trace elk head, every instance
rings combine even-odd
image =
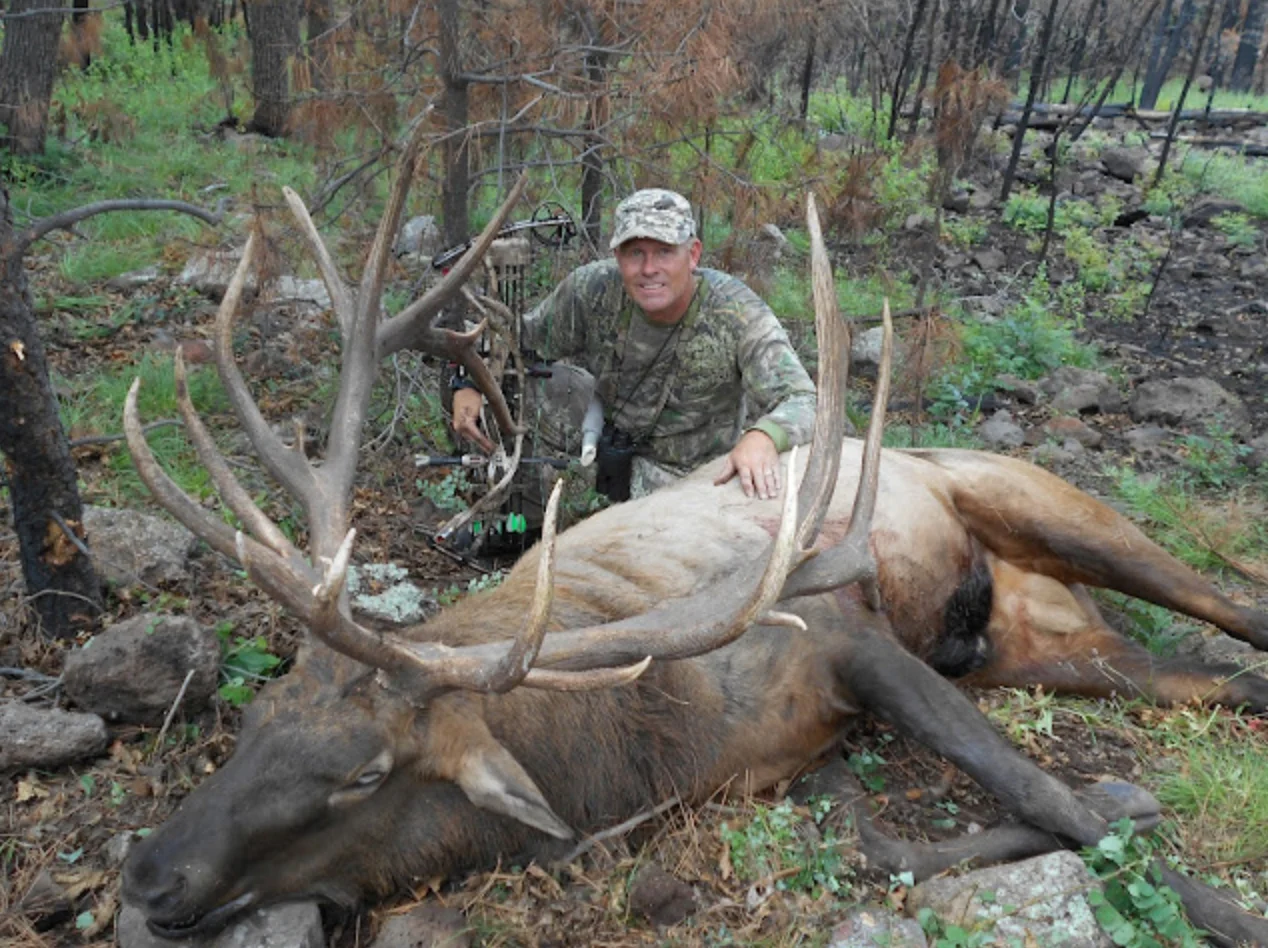
[[[293,546],[235,480],[190,403],[182,362],[175,363],[178,399],[187,430],[222,499],[244,527],[237,533],[182,493],[155,462],[141,431],[134,384],[124,412],[128,444],[142,478],[161,505],[214,549],[238,561],[257,584],[307,624],[312,636],[291,673],[263,688],[251,706],[234,755],[157,831],[137,846],[125,867],[124,896],[144,909],[155,933],[174,938],[217,929],[249,906],[313,895],[346,904],[406,879],[471,867],[491,855],[520,853],[530,842],[573,835],[528,771],[560,766],[559,704],[528,696],[537,692],[607,689],[636,680],[652,662],[698,656],[733,641],[756,621],[805,629],[799,618],[774,610],[780,598],[875,576],[866,544],[874,495],[883,409],[874,411],[863,488],[845,545],[853,554],[814,558],[810,552],[835,482],[842,434],[848,332],[839,318],[813,200],[807,212],[814,246],[816,305],[821,350],[819,416],[802,491],[787,491],[782,522],[766,557],[716,587],[617,621],[550,632],[558,486],[548,505],[542,541],[517,569],[537,570],[531,594],[515,599],[500,613],[522,623],[513,638],[506,619],[465,629],[457,641],[439,642],[428,626],[394,635],[362,629],[351,616],[343,584],[355,533],[348,529],[349,499],[374,370],[380,356],[407,345],[462,358],[491,399],[497,390],[463,334],[442,334],[430,319],[473,267],[523,186],[520,182],[474,247],[437,288],[381,327],[378,322],[384,265],[418,150],[413,142],[405,155],[356,298],[346,289],[297,195],[286,193],[331,294],[343,336],[341,380],[324,464],[310,464],[301,446],[285,447],[264,421],[232,359],[232,323],[254,252],[250,239],[217,317],[216,362],[237,414],[265,465],[305,509],[311,534],[308,557]],[[490,730],[480,695],[502,695],[524,709],[518,758]],[[571,801],[564,815],[583,812],[584,802]],[[504,586],[489,597],[518,595]]]

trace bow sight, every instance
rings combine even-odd
[[[511,223],[499,230],[497,236],[502,239],[524,231],[533,239],[545,246],[557,249],[564,247],[578,235],[575,221],[563,206],[555,202],[545,202],[537,207],[529,219]],[[458,260],[474,244],[474,237],[439,253],[432,259],[432,266],[437,269],[444,270]]]

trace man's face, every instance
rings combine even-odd
[[[683,244],[675,245],[648,238],[635,238],[616,247],[615,254],[626,291],[653,323],[672,324],[681,319],[690,303],[694,290],[693,274],[701,255],[701,242],[695,238]]]

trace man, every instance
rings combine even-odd
[[[569,359],[591,374],[607,420],[599,456],[602,469],[605,446],[628,444],[633,448],[635,496],[676,478],[725,451],[728,463],[715,483],[721,484],[738,475],[746,496],[775,497],[780,487],[778,453],[810,439],[814,415],[815,389],[771,309],[738,278],[699,266],[702,249],[690,205],[679,193],[645,188],[624,199],[616,209],[611,258],[575,269],[525,320],[524,344],[548,360]],[[493,446],[479,428],[481,397],[472,387],[455,390],[453,409],[455,430],[490,451]],[[739,426],[745,400],[761,414],[740,433]]]

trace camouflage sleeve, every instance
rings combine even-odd
[[[579,267],[569,273],[545,299],[524,316],[523,345],[548,361],[584,358],[588,353],[602,306],[609,291],[610,275],[605,260]]]
[[[763,413],[746,429],[763,431],[771,437],[779,451],[809,442],[813,430],[815,409],[815,386],[790,343],[787,333],[772,311],[755,293],[746,288],[741,297],[744,313],[744,330],[739,342],[738,358],[744,389],[753,409]]]

